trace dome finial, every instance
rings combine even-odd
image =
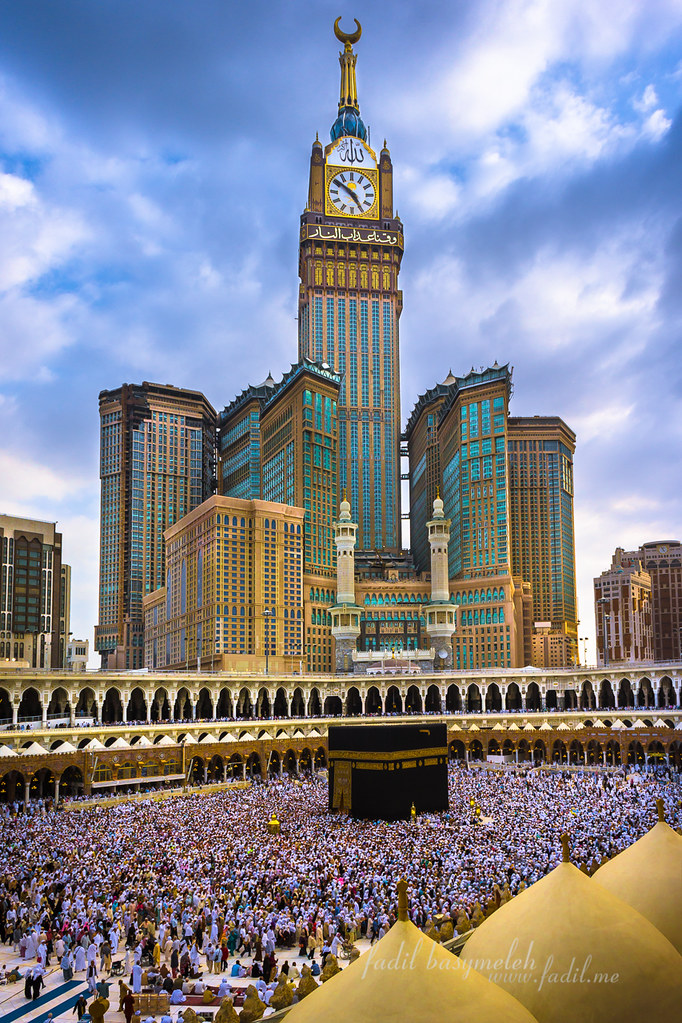
[[[656,805],[658,816],[658,822],[665,822],[665,812],[664,801],[661,797],[656,800]]]
[[[343,136],[351,136],[366,140],[367,136],[367,130],[361,117],[357,93],[356,73],[355,69],[357,57],[352,48],[352,44],[357,42],[361,38],[362,29],[359,21],[355,18],[356,31],[352,33],[343,32],[339,26],[341,18],[339,16],[334,23],[334,32],[336,36],[344,45],[344,49],[339,55],[341,70],[340,97],[338,108],[338,116],[331,129],[331,140],[335,141]]]
[[[408,886],[404,877],[397,883],[398,901],[398,920],[403,921],[408,921],[408,905],[407,892]]]
[[[562,856],[563,862],[567,863],[571,862],[570,856],[569,837],[568,833],[564,832],[561,836],[562,852]]]

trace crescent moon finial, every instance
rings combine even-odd
[[[361,23],[355,18],[356,31],[352,33],[345,33],[340,29],[339,24],[341,20],[341,15],[334,21],[334,32],[337,39],[346,45],[352,45],[358,42],[362,33]]]

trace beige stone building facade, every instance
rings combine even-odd
[[[618,548],[613,557],[611,567],[594,580],[595,616],[597,636],[597,663],[604,666],[613,663],[636,663],[653,661],[655,653],[652,610],[652,578],[644,569],[640,560],[636,561]]]

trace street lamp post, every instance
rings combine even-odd
[[[264,635],[265,655],[265,674],[268,674],[269,639],[269,621],[272,615],[272,611],[266,607],[263,612],[263,615],[265,623]]]
[[[583,645],[583,666],[587,667],[587,647],[588,637],[580,637],[579,640]]]

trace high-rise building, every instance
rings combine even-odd
[[[218,490],[220,494],[248,500],[260,498],[261,489],[260,438],[260,418],[261,410],[271,396],[276,381],[270,376],[262,384],[249,386],[223,410],[219,417],[218,438],[219,469],[218,474]]]
[[[622,567],[635,566],[641,562],[642,567],[651,579],[651,593],[653,640],[653,656],[655,660],[668,661],[682,660],[682,542],[675,540],[646,542],[636,551],[620,553]]]
[[[337,460],[339,376],[328,367],[302,358],[272,390],[270,399],[261,413],[261,493],[263,500],[296,506],[304,509],[303,583],[308,595],[306,600],[305,641],[306,665],[308,671],[332,671],[332,645],[330,605],[334,603],[335,557],[333,525],[338,504]]]
[[[512,574],[530,582],[532,589],[534,622],[550,623],[552,633],[568,636],[565,667],[579,662],[575,559],[573,467],[576,434],[558,417],[535,416],[531,417],[510,417],[508,421],[508,448],[511,554]],[[554,650],[560,649],[558,640]]]
[[[164,531],[210,496],[214,488],[216,412],[201,392],[145,382],[99,393],[100,426],[101,527],[100,552],[99,622],[95,630],[95,646],[102,658],[102,668],[142,668],[144,661],[142,600],[145,594],[152,592],[165,583]]]
[[[428,571],[430,553],[426,524],[437,493],[442,484],[438,427],[440,410],[458,382],[450,371],[445,380],[419,397],[410,416],[402,439],[406,442],[409,460],[410,498],[410,549],[416,568],[421,571]]]
[[[303,356],[277,384],[270,375],[262,385],[248,387],[220,415],[219,437],[220,461],[220,488],[224,496],[258,498],[304,509],[304,542],[302,557],[305,589],[309,596],[305,603],[306,668],[310,671],[326,671],[332,668],[332,644],[330,606],[334,601],[335,553],[333,538],[334,514],[338,499],[338,407],[341,378],[327,363],[317,363]]]
[[[308,202],[301,219],[299,261],[299,356],[330,365],[341,377],[338,442],[339,488],[347,491],[358,530],[358,549],[401,549],[399,319],[403,303],[398,278],[403,249],[402,224],[393,211],[393,172],[390,154],[385,144],[378,156],[370,144],[368,131],[359,113],[353,45],[360,37],[360,29],[349,35],[338,29],[334,31],[344,47],[340,54],[341,82],[338,116],[331,129],[331,142],[325,147],[316,139],[311,154]]]
[[[61,567],[61,578],[59,624],[59,666],[66,667],[67,651],[70,638],[71,580],[71,567],[63,563]]]
[[[62,623],[68,628],[70,588],[65,589],[66,582],[70,580],[70,571],[62,573],[62,535],[55,529],[57,524],[0,514],[0,662],[14,662],[18,665],[38,669],[57,669],[63,667],[63,651],[60,643]]]
[[[611,567],[594,580],[597,662],[600,666],[618,663],[634,663],[653,660],[654,654],[652,619],[652,583],[650,575],[644,569],[641,563],[618,547],[612,559]]]
[[[144,599],[145,637],[145,663],[148,668],[281,671],[300,671],[303,656],[303,509],[280,503],[215,495],[166,530],[166,585]]]

